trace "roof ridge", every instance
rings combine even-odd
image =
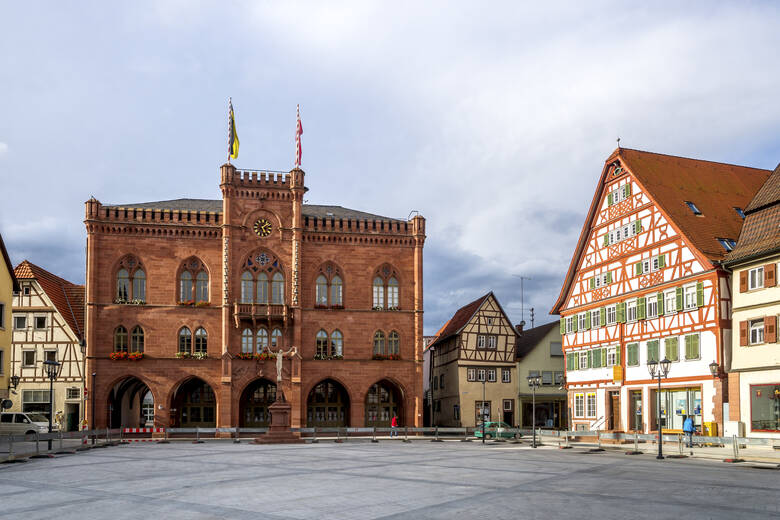
[[[760,168],[732,163],[723,162],[684,156],[671,154],[668,154],[624,147],[620,147],[617,151],[619,156],[620,151],[630,151],[652,155],[670,157],[674,158],[721,165],[763,171],[773,171],[765,168]],[[608,158],[605,162],[609,162]]]
[[[30,268],[30,270],[35,278],[39,277],[45,277],[64,285],[77,285],[69,281],[52,273],[45,269],[25,259],[13,270],[15,270],[25,264]]]

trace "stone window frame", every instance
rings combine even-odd
[[[126,254],[120,258],[115,268],[113,277],[115,284],[114,303],[146,303],[147,297],[147,287],[149,279],[144,264],[136,254]],[[126,285],[122,284],[120,278],[121,271],[127,272],[126,281]]]
[[[240,266],[241,278],[241,284],[240,299],[241,303],[254,303],[262,305],[286,305],[286,286],[288,279],[284,265],[279,256],[265,248],[258,248],[245,256]],[[251,300],[245,297],[244,284],[251,281],[245,277],[246,273],[250,276],[252,285]],[[260,301],[259,293],[260,283],[266,283],[264,297],[265,301]],[[279,289],[279,280],[274,277],[281,276],[281,288]],[[260,274],[265,275],[265,280],[259,281]],[[278,290],[281,298],[275,298]],[[259,263],[256,259],[265,256]]]
[[[314,305],[317,308],[329,308],[344,309],[345,283],[345,278],[342,270],[334,261],[328,261],[323,263],[315,274],[314,281],[315,294]],[[338,300],[334,294],[335,287],[339,287]],[[320,290],[324,290],[324,298],[321,298]]]
[[[190,302],[197,303],[209,303],[211,294],[210,287],[210,273],[206,264],[199,258],[193,255],[182,262],[179,266],[176,277],[177,283],[176,293],[178,298],[178,303],[186,303]],[[189,280],[190,286],[188,295],[184,295],[183,278],[186,272],[190,276]],[[204,281],[201,275],[205,275],[205,298],[201,298],[201,287],[199,287]]]
[[[372,310],[400,310],[401,288],[401,278],[398,274],[398,270],[389,263],[384,263],[375,270],[372,279]],[[394,287],[394,291],[390,290]]]
[[[114,330],[113,335],[113,352],[128,352],[129,350],[130,335],[128,331],[124,326],[120,324]]]

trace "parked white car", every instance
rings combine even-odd
[[[48,433],[48,418],[40,414],[19,412],[4,412],[0,414],[0,434],[12,434],[17,435],[31,434],[36,432],[41,433]],[[52,431],[59,431],[59,426],[53,422]]]

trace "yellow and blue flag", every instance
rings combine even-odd
[[[239,147],[239,140],[237,134],[236,128],[233,108],[232,103],[232,98],[229,98],[229,134],[228,159],[233,158],[234,159],[238,157]]]

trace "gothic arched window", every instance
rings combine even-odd
[[[208,302],[209,300],[208,274],[204,271],[200,271],[196,277],[195,298],[196,302]]]
[[[242,337],[241,345],[242,345],[241,349],[242,353],[251,353],[252,351],[253,335],[251,329],[246,328],[242,332]]]
[[[373,310],[398,310],[400,305],[399,283],[397,274],[395,269],[388,264],[384,264],[375,272],[372,286],[373,294]]]
[[[241,303],[251,303],[254,301],[253,298],[254,290],[253,277],[251,273],[247,271],[243,271],[241,278]]]
[[[264,273],[259,273],[257,280],[257,303],[266,304],[269,302],[268,295],[269,294],[268,287],[268,276]]]
[[[316,356],[324,358],[330,355],[328,347],[328,333],[324,330],[320,330],[316,336]]]
[[[384,309],[384,283],[383,279],[379,277],[375,277],[373,281],[373,303],[372,308],[375,310],[380,310]]]
[[[271,342],[272,346],[275,350],[280,347],[281,340],[282,334],[281,330],[277,328],[272,331],[271,338]]]
[[[334,276],[331,280],[330,303],[331,306],[343,306],[343,292],[342,290],[343,286],[341,278],[338,276]]]
[[[319,273],[315,281],[315,305],[319,307],[323,307],[327,306],[332,307],[343,308],[343,280],[340,268],[332,262],[328,261],[321,265],[319,269]]]
[[[201,327],[196,330],[195,335],[195,344],[194,353],[207,353],[207,333],[205,329]]]
[[[387,353],[390,355],[399,355],[399,345],[400,341],[399,338],[399,334],[395,331],[391,331],[388,338],[388,349]]]
[[[242,274],[242,301],[252,303],[252,298],[249,294],[256,295],[256,302],[263,304],[271,303],[276,304],[284,304],[284,276],[281,263],[273,254],[261,250],[250,254],[244,263],[244,274]],[[254,291],[249,292],[250,284],[257,286]]]
[[[268,348],[269,337],[268,331],[262,328],[257,331],[256,342],[256,349],[257,353],[261,353],[265,352]]]
[[[383,331],[379,330],[375,332],[374,339],[374,355],[385,355],[385,335]]]
[[[128,333],[125,327],[121,325],[115,329],[114,336],[114,352],[128,352]]]
[[[190,329],[186,327],[180,329],[178,337],[178,353],[191,353],[192,345],[192,335]]]
[[[126,255],[120,262],[116,277],[116,291],[115,303],[145,303],[146,297],[146,279],[145,272],[141,263],[134,255]]]
[[[284,304],[284,276],[281,272],[277,272],[273,275],[272,282],[272,304]]]
[[[184,271],[180,274],[179,281],[179,286],[180,290],[179,294],[180,302],[189,302],[192,298],[193,287],[193,283],[192,274],[188,271]]]
[[[181,264],[179,271],[179,302],[208,302],[208,275],[205,266],[201,260],[196,257],[190,257]]]
[[[131,337],[130,352],[136,352],[140,353],[144,352],[144,331],[140,326],[136,326],[132,331]]]
[[[328,302],[328,282],[327,278],[323,275],[319,275],[316,280],[316,306],[327,306]]]
[[[335,330],[331,336],[331,355],[336,356],[343,356],[343,335],[339,330]]]

